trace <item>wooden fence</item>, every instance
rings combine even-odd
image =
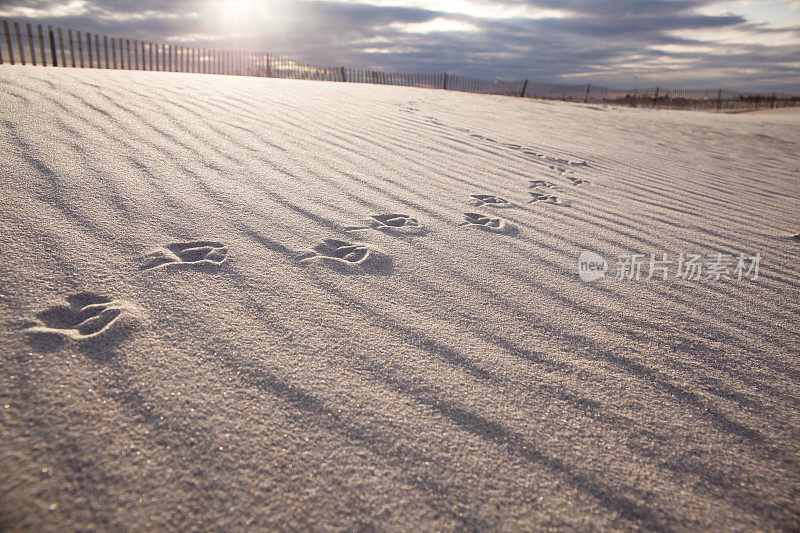
[[[222,50],[209,48],[194,48],[171,44],[147,42],[111,37],[39,24],[3,21],[0,42],[0,63],[42,66],[181,72],[267,77],[434,88],[467,92],[598,104],[732,112],[757,109],[796,106],[800,103],[800,97],[780,94],[746,94],[718,89],[710,90],[671,90],[659,88],[622,90],[590,85],[543,84],[526,80],[484,80],[446,74],[404,74],[315,65],[264,52]]]

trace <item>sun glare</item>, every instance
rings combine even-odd
[[[211,11],[214,17],[221,25],[224,30],[233,33],[239,33],[257,26],[267,19],[268,15],[267,10],[263,2],[259,2],[254,0],[225,0],[212,3],[214,8]]]

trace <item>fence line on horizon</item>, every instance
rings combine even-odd
[[[315,65],[264,52],[238,51],[191,47],[118,38],[73,30],[39,24],[25,23],[24,32],[18,22],[3,21],[0,42],[0,63],[64,67],[181,72],[377,84],[431,88],[477,93],[598,104],[730,112],[800,105],[800,96],[772,94],[748,94],[719,89],[705,90],[651,88],[624,90],[584,84],[551,84],[522,80],[485,80],[447,74],[404,74]]]

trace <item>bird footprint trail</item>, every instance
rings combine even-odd
[[[367,221],[365,226],[352,226],[345,228],[345,231],[354,231],[373,228],[387,233],[408,234],[421,234],[425,232],[425,228],[418,220],[408,215],[392,213],[393,214],[387,214],[371,215]]]
[[[501,218],[474,212],[466,212],[464,219],[460,226],[479,229],[490,232],[510,235],[518,233],[516,227],[507,222]]]
[[[221,243],[213,241],[190,241],[170,244],[159,250],[147,255],[148,262],[142,266],[140,270],[149,270],[171,265],[182,266],[220,266],[227,258],[228,249]]]
[[[581,178],[573,177],[568,177],[568,178],[572,183],[574,186],[578,186],[584,184],[588,184],[589,182],[590,181]]]
[[[66,296],[67,305],[59,305],[53,306],[37,314],[39,325],[26,328],[28,333],[55,334],[77,340],[89,339],[101,335],[114,325],[126,311],[132,311],[127,304],[87,292]]]
[[[477,207],[485,206],[492,207],[507,207],[511,205],[507,199],[498,196],[483,194],[471,194],[472,204]]]
[[[547,203],[559,205],[564,205],[564,202],[556,196],[534,192],[529,192],[532,198],[529,202],[530,203],[542,202]]]

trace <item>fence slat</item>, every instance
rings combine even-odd
[[[14,22],[14,26],[17,40],[19,54],[20,58],[20,62],[23,67],[26,63],[25,60],[25,56],[23,46],[22,35],[19,27],[18,22]]]
[[[81,36],[81,32],[79,31],[78,30],[77,35],[78,52],[80,63],[80,67],[84,69],[84,63],[83,50]]]
[[[72,68],[76,68],[76,63],[75,58],[73,41],[72,34],[72,30],[68,29],[68,37],[70,52],[71,64]]]
[[[52,26],[48,25],[48,31],[50,43],[51,53],[51,62],[54,67],[58,66],[57,54],[54,34]]]
[[[46,51],[45,39],[42,24],[37,24],[37,30],[39,43],[39,47],[41,60],[43,66],[47,66]]]
[[[86,37],[87,39],[87,46],[88,60],[89,68],[93,68],[92,47],[92,37],[90,33],[87,33]]]
[[[32,28],[30,23],[26,23],[26,28],[28,37],[30,53],[31,58],[31,62],[33,66],[37,66],[35,48],[34,44]]]
[[[67,66],[64,46],[63,41],[63,37],[62,30],[59,26],[57,29],[59,48],[61,59],[61,64],[63,68]]]
[[[15,63],[12,44],[11,38],[11,34],[9,28],[8,22],[5,20],[3,20],[3,27],[6,39],[7,48],[9,55],[9,61],[11,65],[14,65]]]

